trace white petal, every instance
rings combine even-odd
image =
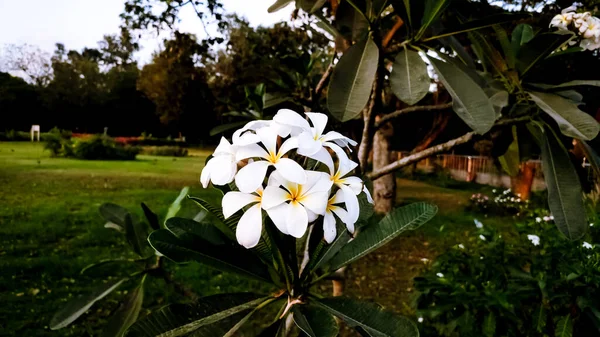
[[[311,132],[307,131],[303,131],[298,137],[298,154],[305,156],[309,156],[319,151],[322,147],[322,142],[318,140],[315,140]]]
[[[308,226],[308,216],[306,211],[304,207],[300,203],[296,202],[291,202],[288,208],[288,212],[286,220],[287,224],[287,229],[290,235],[299,238],[303,236]]]
[[[250,248],[255,247],[258,243],[261,237],[262,227],[262,219],[261,210],[259,205],[255,205],[247,210],[243,215],[238,223],[236,230],[236,236],[238,243],[239,243],[246,248]]]
[[[372,204],[374,203],[374,200],[373,200],[371,195],[366,185],[365,187],[364,185],[363,190],[363,191],[366,195],[368,202]]]
[[[234,149],[232,145],[223,137],[222,137],[219,144],[215,150],[214,153],[215,155],[223,153],[226,154],[232,154],[234,153]]]
[[[303,206],[304,206],[311,211],[317,214],[322,215],[324,214],[327,206],[328,200],[328,192],[316,192],[308,195],[303,198],[301,202]]]
[[[287,235],[289,235],[287,228],[287,222],[288,210],[289,206],[286,202],[278,206],[271,208],[266,211],[269,217],[278,229],[278,230]]]
[[[364,186],[364,182],[359,178],[354,176],[352,176],[343,179],[343,184],[348,186],[353,190],[356,195],[360,194]]]
[[[312,193],[317,192],[328,192],[330,189],[333,183],[328,174],[324,172],[314,171],[305,171],[307,175],[307,182],[303,186],[303,195]]]
[[[264,190],[261,203],[263,208],[267,210],[283,203],[290,199],[290,196],[288,192],[277,186],[267,186]]]
[[[258,157],[267,159],[268,158],[268,154],[267,153],[262,147],[257,144],[248,144],[250,145],[241,146],[237,149],[236,154],[236,161],[240,161],[249,158],[254,158]]]
[[[211,163],[212,161],[212,157],[206,164],[201,173],[200,179],[201,185],[202,183],[203,188],[207,188],[210,182],[211,172],[212,168],[210,167],[215,163]]]
[[[331,243],[335,240],[336,236],[336,221],[332,213],[331,212],[327,212],[324,216],[323,226],[324,236],[325,239],[327,243]]]
[[[344,198],[348,215],[348,222],[354,223],[358,220],[360,209],[358,199],[354,192],[349,187],[342,185],[341,188],[344,194]]]
[[[340,219],[346,226],[348,230],[351,234],[353,234],[355,230],[355,222],[349,221],[349,217],[347,211],[340,207],[334,206],[331,209],[332,212],[337,215]]]
[[[324,164],[329,168],[330,172],[333,176],[334,172],[335,174],[334,163],[330,153],[323,147],[321,147],[320,150],[315,153],[311,155],[306,155],[306,157],[316,160]]]
[[[357,146],[357,142],[339,133],[334,131],[331,131],[324,135],[323,140],[323,141],[328,142],[330,142],[336,140],[340,140],[353,146]]]
[[[340,178],[345,176],[355,169],[358,165],[359,164],[355,162],[346,157],[347,158],[341,158],[340,156],[340,160],[338,164],[339,165],[338,169]]]
[[[213,184],[218,185],[224,185],[228,184],[233,181],[235,175],[237,171],[237,166],[235,161],[232,155],[220,155],[212,158],[211,161],[210,178]]]
[[[298,146],[298,139],[295,137],[291,137],[284,142],[279,149],[277,154],[281,156],[282,156],[291,150],[297,148]]]
[[[247,193],[251,193],[257,190],[263,183],[267,170],[271,163],[264,161],[257,161],[247,165],[240,170],[235,177],[235,181],[236,185],[241,192]]]
[[[304,209],[306,210],[308,217],[308,223],[312,223],[312,222],[316,221],[319,216],[319,215],[313,212],[306,208]]]
[[[334,199],[332,200],[331,200],[331,204],[335,205],[336,204],[340,204],[345,202],[344,195],[344,193],[340,188],[331,199]]]
[[[280,109],[277,113],[272,119],[276,121],[281,124],[293,126],[301,128],[305,130],[310,130],[310,126],[307,120],[297,113],[289,109]]]
[[[296,162],[288,158],[282,158],[277,161],[278,162],[274,165],[277,170],[281,175],[281,176],[287,180],[295,183],[302,184],[306,183],[307,176],[303,168]]]
[[[308,116],[312,123],[314,127],[317,137],[320,138],[323,133],[327,123],[328,119],[328,118],[325,114],[319,113],[306,113],[307,117]]]
[[[262,143],[265,147],[269,153],[276,154],[277,136],[278,138],[277,132],[273,129],[269,127],[265,127],[257,130],[256,129],[256,133],[260,138]]]
[[[253,194],[249,194],[235,191],[231,191],[226,193],[222,199],[223,214],[226,219],[241,209],[245,206],[253,202],[260,202],[260,198]]]
[[[232,137],[233,143],[234,145],[239,146],[243,146],[253,144],[260,142],[260,137],[254,133],[250,132],[245,132],[240,136],[236,137]]]
[[[333,143],[329,142],[326,142],[322,145],[331,148],[336,154],[338,158],[340,163],[347,163],[351,161],[349,160],[348,156],[344,150],[339,146]]]

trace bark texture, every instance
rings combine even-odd
[[[377,171],[391,164],[395,160],[391,148],[391,139],[393,135],[393,127],[390,122],[383,125],[382,124],[375,133],[373,141],[373,170]],[[385,214],[391,211],[394,205],[396,193],[396,186],[395,175],[394,172],[384,175],[373,181],[373,188],[374,208],[376,212]]]

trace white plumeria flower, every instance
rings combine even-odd
[[[270,218],[280,231],[298,238],[302,237],[306,231],[309,223],[315,221],[319,215],[325,215],[327,209],[329,192],[332,185],[326,174],[322,172],[310,171],[306,171],[307,179],[306,184],[298,184],[287,180],[280,170],[276,170],[271,174],[268,185],[263,193],[262,204],[263,209],[267,210]]]
[[[584,25],[585,25],[588,18],[591,17],[591,13],[589,12],[586,12],[582,13],[575,13],[573,16],[573,24],[575,28],[579,29]]]
[[[542,219],[540,217],[536,217],[535,220],[537,223],[541,223]]]
[[[327,160],[326,164],[331,161],[329,153],[324,147],[328,147],[332,144],[345,147],[358,145],[355,141],[334,131],[324,133],[328,118],[325,114],[319,113],[306,113],[313,125],[313,127],[310,126],[309,122],[297,113],[291,110],[284,109],[279,111],[272,119],[280,124],[287,125],[301,131],[297,134],[299,143],[298,154],[309,157],[319,161],[323,160]]]
[[[438,278],[442,278],[445,276],[441,273],[437,273],[436,276],[440,277]]]
[[[201,173],[200,180],[203,187],[207,188],[210,182],[216,185],[225,185],[232,182],[237,172],[236,147],[230,144],[226,139],[222,137],[219,144],[214,153],[212,158],[207,162]]]
[[[585,242],[583,242],[583,248],[590,249],[594,248],[593,247],[593,245],[589,243]]]
[[[254,204],[244,212],[238,223],[236,230],[236,236],[238,243],[247,248],[251,248],[256,246],[261,238],[262,226],[262,216],[261,207],[263,191],[262,186],[252,193],[246,193],[235,191],[227,192],[222,199],[222,205],[223,213],[225,220],[247,205]]]
[[[465,247],[462,243],[457,246],[461,249],[465,249]]]
[[[582,39],[580,43],[580,47],[584,49],[584,50],[588,50],[592,51],[600,48],[600,38],[597,38],[593,39]]]
[[[282,157],[288,152],[298,147],[298,143],[297,138],[293,137],[289,138],[277,149],[277,142],[278,134],[272,127],[264,127],[256,130],[256,134],[260,139],[260,143],[264,148],[257,144],[250,144],[245,146],[239,147],[236,153],[236,160],[242,160],[255,157],[265,159],[252,162],[240,169],[235,178],[236,185],[240,191],[247,193],[251,193],[257,190],[262,185],[269,167],[274,166],[279,173],[287,180],[295,183],[302,184],[306,183],[307,176],[303,168],[298,163],[291,159]]]
[[[528,240],[530,240],[534,246],[538,246],[540,244],[540,240],[539,236],[535,235],[527,235]]]
[[[235,131],[232,136],[232,144],[239,146],[243,146],[260,142],[260,137],[256,134],[256,130],[261,128],[268,127],[274,129],[279,136],[284,138],[290,135],[291,129],[289,126],[283,125],[271,120],[258,120],[249,122],[242,128]]]
[[[341,221],[345,223],[349,232],[353,234],[354,232],[354,222],[347,222],[348,212],[339,206],[337,205],[344,202],[344,195],[342,190],[338,190],[333,197],[328,200],[323,222],[324,237],[327,243],[331,243],[335,239],[337,234],[336,223],[335,219],[334,214],[338,216]]]
[[[585,39],[589,39],[596,40],[600,35],[600,21],[597,17],[590,16],[583,20],[580,27],[579,31]]]
[[[484,241],[486,241],[486,239],[484,235],[479,235],[479,238]]]
[[[474,219],[474,224],[477,226],[475,227],[479,229],[483,228],[483,226],[482,221],[481,223],[478,219]]]
[[[557,15],[551,20],[550,27],[556,27],[563,30],[567,30],[569,25],[572,23],[575,14],[577,14],[573,12],[578,8],[575,6],[570,6],[570,7],[563,9],[560,14]]]

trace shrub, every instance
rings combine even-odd
[[[516,230],[519,234],[518,240],[510,239],[483,225],[465,242],[438,257],[429,270],[415,280],[415,286],[419,293],[416,303],[417,312],[423,322],[427,335],[452,337],[489,336],[560,336],[556,331],[562,327],[574,327],[576,336],[597,336],[600,332],[600,267],[600,249],[593,245],[600,237],[600,231],[593,226],[584,241],[568,241],[556,228],[551,217],[545,209],[537,209],[528,213],[527,217],[516,224]]]
[[[135,160],[136,155],[139,153],[139,148],[128,145],[123,145],[114,141],[111,137],[97,135],[87,139],[78,139],[73,145],[73,156],[78,159],[97,160]]]
[[[177,146],[153,146],[151,147],[143,147],[143,153],[145,154],[157,156],[163,156],[182,157],[186,157],[188,154],[188,150]]]
[[[483,214],[487,216],[489,215],[504,216],[510,215],[513,216],[520,216],[526,214],[531,207],[529,201],[521,199],[519,195],[514,194],[511,189],[502,190],[494,189],[492,197],[488,197],[487,195],[479,193],[471,195],[470,203],[467,209],[474,212]]]

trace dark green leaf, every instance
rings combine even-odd
[[[406,230],[412,230],[429,221],[437,212],[437,206],[425,203],[416,203],[398,208],[387,214],[379,223],[367,227],[352,241],[342,248],[336,256],[331,261],[331,270],[336,270],[345,265],[349,264],[389,242]]]
[[[188,198],[192,200],[212,215],[217,218],[218,222],[215,225],[219,230],[229,238],[236,241],[235,230],[240,218],[239,216],[235,215],[232,216],[227,219],[225,219],[221,209],[215,207],[206,201],[202,199],[194,197],[188,196]]]
[[[533,127],[529,129],[537,138],[541,140],[542,156],[542,166],[548,192],[548,203],[558,229],[571,240],[577,240],[583,236],[587,227],[586,214],[582,199],[583,197],[579,179],[568,154],[560,142],[551,131],[546,131],[542,132]]]
[[[67,302],[64,307],[53,316],[50,325],[50,329],[55,330],[60,329],[65,327],[74,321],[87,311],[95,302],[103,298],[113,291],[128,279],[124,278],[119,280],[105,283],[92,292],[86,295],[79,295]]]
[[[522,45],[526,44],[534,37],[534,33],[533,29],[530,25],[526,24],[518,24],[513,30],[511,37],[511,48],[514,55],[517,56]]]
[[[284,319],[282,320],[278,320],[272,324],[260,333],[257,337],[282,337],[284,331],[285,321]]]
[[[335,19],[334,23],[336,28],[345,39],[351,42],[358,41],[365,39],[369,31],[369,23],[365,17],[364,13],[366,13],[367,7],[366,1],[360,1],[355,3],[360,10],[360,12],[347,1],[340,1],[336,11]]]
[[[149,223],[151,227],[151,228],[155,230],[160,229],[160,223],[158,217],[146,204],[142,202],[141,205],[142,208],[145,216]]]
[[[350,326],[354,328],[359,327],[363,329],[372,336],[381,337],[419,337],[419,331],[414,323],[405,317],[398,316],[388,311],[383,310],[380,306],[372,303],[341,297],[321,299],[314,302],[315,304],[343,320]]]
[[[315,270],[324,265],[334,257],[350,240],[351,236],[347,230],[345,225],[339,219],[335,219],[337,220],[336,224],[337,236],[335,240],[332,243],[328,244],[323,241],[321,241],[322,248],[316,251],[314,256],[312,257],[307,266],[307,270],[311,271]]]
[[[429,58],[440,80],[453,98],[453,109],[457,114],[465,123],[479,134],[483,134],[490,130],[496,119],[496,114],[493,106],[484,90],[467,74],[453,64],[444,62],[431,57]]]
[[[241,318],[238,314],[243,315],[245,311],[252,309],[267,299],[258,295],[246,293],[233,293],[216,295],[202,298],[192,305],[180,304],[170,305],[162,308],[139,320],[127,331],[126,336],[143,337],[153,337],[157,336],[168,337],[181,336],[193,332],[192,336],[213,337],[221,337]],[[233,316],[237,319],[227,319]]]
[[[570,137],[588,140],[595,138],[600,130],[600,126],[594,118],[586,113],[578,109],[577,105],[564,98],[554,94],[538,92],[529,92],[532,99],[539,107],[557,122],[562,133]]]
[[[130,213],[124,208],[118,205],[111,203],[105,203],[100,206],[99,210],[102,217],[107,221],[118,225],[125,228],[125,216]]]
[[[419,40],[430,26],[435,22],[444,11],[449,4],[449,0],[425,0],[425,7],[424,14],[422,19],[421,26],[415,37],[415,40]]]
[[[357,43],[350,47],[343,55],[334,68],[327,95],[327,106],[331,114],[337,119],[343,122],[356,118],[367,104],[371,94],[372,87],[377,69],[379,56],[379,50],[374,42],[369,38]]]
[[[137,319],[143,303],[144,293],[143,284],[143,280],[137,287],[125,297],[121,305],[109,320],[106,325],[106,326],[102,332],[102,337],[123,337],[126,331]]]
[[[193,261],[197,261],[219,270],[231,272],[251,278],[267,282],[271,282],[268,270],[262,262],[247,250],[236,246],[225,247],[222,245],[217,246],[200,239],[194,242],[184,241],[178,238],[172,233],[165,229],[161,229],[150,234],[148,240],[155,250],[172,260],[179,263]]]
[[[563,317],[557,322],[555,332],[555,337],[572,337],[573,335],[573,323],[572,318],[568,315]]]
[[[494,337],[496,332],[496,320],[495,316],[493,312],[490,312],[485,318],[483,324],[483,332],[485,337]]]
[[[338,336],[339,328],[334,317],[325,310],[315,306],[309,305],[293,306],[293,319],[297,326],[306,334],[310,337],[334,337]]]
[[[531,16],[530,14],[526,14],[518,13],[520,14],[508,13],[502,13],[489,16],[482,19],[478,19],[469,21],[459,26],[452,29],[448,29],[440,33],[441,34],[423,39],[423,41],[428,41],[458,34],[468,32],[485,28],[504,23],[510,22]]]
[[[546,325],[547,315],[545,308],[541,306],[533,312],[533,328],[538,332],[543,332]]]
[[[390,85],[393,92],[399,99],[409,105],[413,105],[419,102],[429,92],[430,80],[427,70],[427,64],[423,61],[418,53],[414,51],[405,49],[396,55],[391,74],[390,75]]]
[[[513,140],[504,155],[503,155],[498,158],[502,167],[506,173],[513,177],[517,175],[519,171],[520,162],[519,143],[517,134],[517,130],[516,126],[513,126],[512,129]]]
[[[522,46],[518,52],[516,67],[520,74],[524,75],[538,63],[570,40],[575,35],[571,32],[563,31],[563,33],[545,33],[536,35],[532,40]]]
[[[592,80],[575,80],[567,82],[556,85],[552,85],[539,83],[526,83],[528,84],[534,87],[535,87],[546,90],[561,88],[565,88],[579,86],[593,86],[600,87],[600,81]]]
[[[80,274],[82,274],[89,270],[108,264],[115,263],[131,263],[136,262],[136,260],[128,259],[105,259],[99,261],[95,263],[90,264],[84,267],[80,272]]]
[[[283,95],[276,95],[268,93],[266,93],[263,97],[263,109],[267,109],[273,107],[274,107],[280,104],[291,100],[290,97]]]
[[[170,206],[168,210],[167,214],[165,218],[165,221],[172,217],[173,217],[178,213],[181,208],[181,203],[183,200],[187,195],[189,191],[189,187],[186,186],[181,190],[179,195],[178,196]]]
[[[133,220],[131,214],[126,214],[125,219],[124,225],[126,238],[130,245],[137,254],[142,257],[146,257],[150,255],[149,248],[147,241],[148,233],[149,232],[147,227],[144,223],[138,222]]]
[[[209,242],[215,245],[220,245],[225,244],[224,238],[219,230],[214,225],[207,223],[203,223],[197,222],[191,219],[175,217],[166,220],[166,228],[172,232],[176,236],[184,241],[193,241],[197,238],[200,238]],[[192,234],[192,238],[188,236]]]
[[[219,125],[210,130],[210,136],[215,136],[215,135],[223,133],[227,131],[241,127],[248,123],[248,121],[238,121],[240,122],[236,122],[224,124]]]
[[[492,25],[496,35],[497,40],[499,41],[507,63],[510,68],[515,68],[515,59],[516,55],[513,53],[511,44],[509,41],[508,36],[505,30],[499,25]]]
[[[278,11],[282,9],[291,3],[295,1],[293,0],[277,0],[275,3],[268,8],[268,13],[273,13]]]

